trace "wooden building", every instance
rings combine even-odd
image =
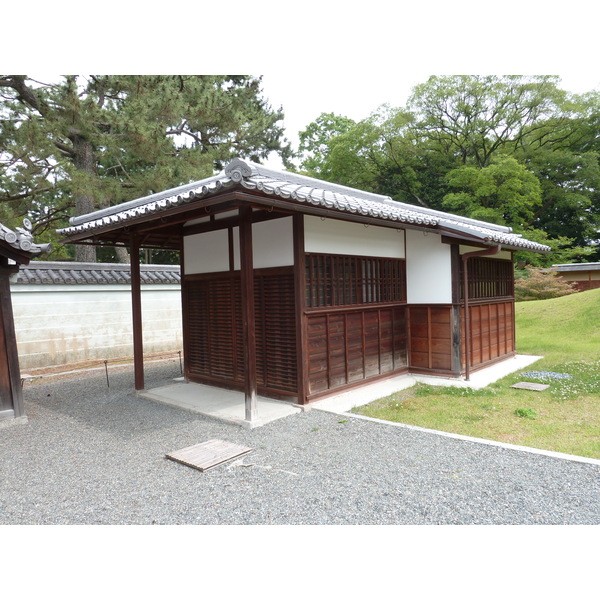
[[[515,355],[512,251],[518,250],[547,251],[547,247],[531,242],[503,227],[401,203],[386,197],[234,159],[220,175],[72,219],[69,227],[60,231],[68,242],[128,246],[134,259],[140,247],[173,249],[181,252],[185,376],[188,380],[245,390],[247,420],[254,419],[256,393],[304,404],[351,387],[408,372],[468,378],[471,371]],[[132,264],[134,330],[136,354],[136,389],[143,389],[141,322],[136,267]]]
[[[581,263],[561,264],[553,265],[551,269],[556,272],[557,276],[573,284],[578,292],[600,288],[600,263],[596,262],[594,263]]]
[[[19,228],[15,232],[0,224],[0,421],[24,417],[21,378],[13,315],[9,277],[19,270],[20,265],[27,265],[33,257],[49,252],[52,247],[48,244],[38,245],[33,242],[30,232],[31,224],[25,219],[24,228]]]

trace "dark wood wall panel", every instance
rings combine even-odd
[[[571,283],[575,285],[576,290],[580,292],[600,288],[600,280],[582,280],[578,281],[572,280],[567,280]]]
[[[514,302],[496,302],[487,304],[476,304],[469,307],[471,338],[471,357],[470,366],[475,367],[511,354],[515,352],[514,337]],[[465,364],[464,323],[464,307],[461,312],[462,328],[461,332],[462,344],[462,357],[463,365]]]
[[[512,260],[496,259],[484,257],[473,257],[469,259],[468,270],[468,293],[470,299],[514,298],[514,286],[513,265]],[[463,273],[464,265],[461,260],[459,278],[460,292],[460,299],[464,298],[464,290]]]
[[[306,318],[307,324],[309,393],[310,396],[390,373],[405,370],[407,366],[406,341],[406,310],[404,306],[370,309],[309,313]]]
[[[325,391],[329,388],[329,365],[328,358],[329,354],[328,341],[328,314],[323,315],[312,315],[307,318],[308,364],[309,393],[312,394]]]
[[[422,307],[410,306],[409,310],[410,332],[410,368],[450,371],[452,359],[452,339],[451,306],[430,306]]]

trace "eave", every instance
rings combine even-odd
[[[288,214],[298,213],[385,227],[433,230],[443,235],[467,242],[474,241],[492,246],[501,245],[504,249],[543,252],[550,251],[549,247],[529,241],[512,233],[510,228],[397,202],[388,197],[352,189],[296,174],[276,171],[235,158],[221,174],[190,184],[71,219],[71,226],[60,230],[66,243],[84,243],[98,245],[128,246],[134,234],[140,247],[180,250],[184,222],[246,205],[256,210],[277,211]]]

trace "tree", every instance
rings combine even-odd
[[[53,242],[53,229],[64,224],[68,216],[81,214],[208,176],[236,155],[258,162],[276,151],[288,165],[291,152],[289,144],[283,139],[282,110],[274,111],[261,96],[260,78],[241,76],[67,76],[56,83],[39,83],[25,76],[7,75],[0,78],[0,215],[9,222],[28,214],[37,224],[36,239]],[[95,248],[78,246],[75,259],[84,261],[95,260]]]
[[[554,127],[568,118],[565,109],[568,94],[558,88],[558,78],[551,76],[464,76],[432,77],[425,83],[416,86],[408,102],[408,109],[415,114],[415,128],[430,140],[435,141],[441,151],[453,156],[461,165],[471,164],[481,168],[488,166],[493,156],[502,149],[512,151],[524,144],[544,141],[550,144],[548,135],[554,129],[547,126],[551,118]]]
[[[323,114],[300,134],[302,141],[301,150],[311,149],[311,155],[301,164],[312,176],[380,194],[389,195],[398,200],[434,208],[441,208],[439,191],[446,188],[440,163],[448,164],[447,157],[430,151],[426,140],[414,138],[414,131],[410,126],[414,118],[409,112],[382,105],[366,119],[356,123],[344,117],[337,116],[334,122],[331,114]],[[309,147],[305,141],[308,137],[312,142]]]
[[[487,167],[464,166],[450,171],[446,176],[450,186],[461,191],[449,193],[445,196],[443,202],[445,209],[458,214],[498,224],[511,226],[522,231],[528,229],[534,217],[534,208],[542,203],[540,184],[535,175],[529,171],[515,159],[510,157],[495,158]]]
[[[320,122],[321,145],[315,148],[314,162],[319,165],[316,176],[390,196],[396,200],[508,225],[531,238],[551,246],[554,251],[542,259],[542,264],[551,257],[594,260],[600,257],[600,195],[600,92],[577,96],[560,89],[558,78],[550,76],[457,76],[453,77],[433,77],[415,88],[406,108],[381,107],[368,118],[340,132],[323,131],[327,121]],[[538,257],[530,254],[531,260],[537,263]]]
[[[585,245],[600,237],[600,169],[599,154],[593,151],[578,153],[565,149],[561,150],[532,152],[527,158],[527,166],[537,177],[540,182],[542,193],[542,202],[536,209],[532,225],[547,232],[552,237],[565,236],[571,238],[576,245]]]
[[[557,276],[556,273],[547,269],[541,269],[529,266],[521,276],[515,279],[515,301],[521,301],[542,300],[559,297],[577,292],[576,287],[571,283]]]
[[[343,134],[356,125],[352,119],[332,113],[321,113],[317,119],[308,125],[305,130],[299,132],[299,150],[302,158],[301,167],[310,176],[324,178],[327,169],[326,165],[330,154],[330,144],[333,139]]]

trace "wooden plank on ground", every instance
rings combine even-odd
[[[533,383],[527,382],[520,382],[511,386],[512,388],[525,389],[535,391],[543,391],[551,386],[544,384]]]
[[[166,454],[167,458],[199,470],[205,471],[218,465],[253,451],[251,448],[216,439],[204,442]]]

